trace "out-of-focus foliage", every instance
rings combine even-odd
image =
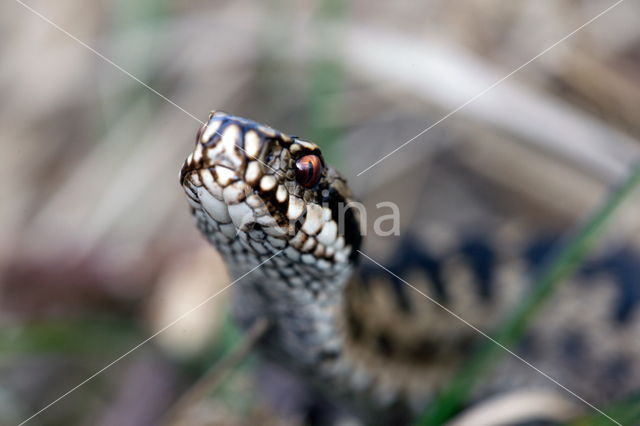
[[[540,209],[531,211],[563,224],[595,206],[611,184],[620,180],[639,153],[640,57],[639,4],[626,1],[360,177],[359,172],[601,12],[607,5],[590,0],[502,2],[494,0],[369,2],[329,0],[321,2],[258,1],[208,2],[162,1],[26,2],[31,7],[109,59],[101,58],[14,0],[0,4],[0,174],[0,425],[20,422],[82,381],[228,283],[222,265],[195,230],[176,177],[199,125],[211,109],[222,109],[268,123],[287,132],[316,140],[350,180],[355,192],[373,204],[382,194],[410,210],[421,181],[403,191],[391,191],[386,184],[421,171],[433,153],[448,146],[467,150],[469,167]],[[239,337],[225,319],[229,291],[223,293],[189,318],[126,357],[33,420],[34,425],[72,424],[129,425],[157,424],[167,410]],[[190,425],[275,421],[244,369],[232,377]],[[639,241],[636,199],[615,223],[612,233]],[[385,253],[385,243],[371,237],[367,243],[372,253]],[[134,79],[131,74],[172,101],[173,105]]]

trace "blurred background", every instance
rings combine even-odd
[[[330,0],[312,1],[77,1],[52,2],[29,0],[28,5],[184,109],[175,107],[14,0],[0,4],[0,319],[0,425],[21,422],[227,284],[223,264],[196,231],[178,182],[178,172],[200,124],[212,109],[223,109],[319,143],[330,162],[343,171],[357,195],[371,205],[386,199],[401,205],[403,231],[420,217],[439,218],[419,232],[439,229],[446,217],[466,223],[477,219],[449,215],[480,190],[500,212],[492,221],[512,215],[554,226],[565,226],[584,216],[640,157],[640,3],[626,0],[380,163],[358,175],[370,165],[462,105],[606,9],[612,2],[589,0],[536,1],[442,0],[381,2]],[[217,297],[30,421],[34,425],[158,425],[169,410],[238,340],[238,333],[227,319],[228,291]],[[279,424],[256,388],[250,360],[228,378],[207,402],[189,408],[175,424]],[[640,245],[637,199],[617,217],[609,238],[623,236]],[[372,255],[385,255],[394,245],[373,237],[366,244]],[[443,207],[415,196],[426,192],[453,199]],[[455,165],[455,183],[436,169]]]

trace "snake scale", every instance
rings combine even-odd
[[[409,422],[449,380],[483,336],[376,265],[362,266],[360,251],[362,241],[357,210],[344,208],[354,201],[346,180],[323,159],[319,146],[253,121],[216,111],[198,131],[195,148],[184,164],[179,178],[200,231],[222,255],[235,284],[233,314],[241,326],[248,327],[259,318],[266,318],[271,326],[259,346],[260,353],[298,375],[329,399],[371,423],[398,424]],[[575,279],[561,289],[539,315],[515,352],[590,402],[605,403],[640,389],[640,331],[636,303],[640,298],[640,257],[626,246],[589,259]],[[389,269],[481,330],[491,330],[526,293],[530,275],[555,243],[542,234],[516,246],[498,242],[496,236],[479,234],[466,236],[443,253],[430,251],[418,238],[404,237],[392,257],[384,262]],[[517,389],[544,388],[564,395],[564,390],[509,355],[476,393],[477,398]]]

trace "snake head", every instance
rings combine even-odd
[[[201,231],[225,256],[236,241],[246,254],[271,255],[281,249],[290,260],[329,269],[352,262],[362,239],[356,210],[348,208],[352,200],[346,181],[333,168],[326,164],[319,147],[312,143],[287,135],[268,126],[222,112],[213,112],[197,133],[195,150],[187,157],[180,174],[180,179]]]

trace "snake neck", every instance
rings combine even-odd
[[[349,265],[340,270],[330,269],[324,270],[318,269],[317,265],[295,262],[278,250],[273,254],[265,254],[266,259],[256,256],[237,256],[241,252],[246,252],[246,242],[239,239],[230,244],[228,242],[218,248],[222,251],[232,279],[237,281],[234,292],[233,315],[242,328],[250,327],[257,319],[266,318],[270,325],[268,338],[263,339],[261,348],[266,355],[280,361],[291,362],[297,369],[306,370],[329,358],[334,358],[341,352],[340,320],[343,304],[345,288],[353,273],[353,267]]]
[[[351,208],[353,199],[346,181],[338,172],[325,162],[317,145],[252,121],[216,111],[197,133],[195,150],[187,157],[180,174],[180,180],[198,227],[202,233],[222,254],[235,286],[234,314],[241,326],[250,326],[258,319],[266,319],[271,327],[260,345],[263,352],[281,364],[304,372],[306,376],[324,378],[331,369],[322,367],[344,359],[342,348],[345,341],[341,321],[347,283],[352,275],[361,242],[359,210]]]

